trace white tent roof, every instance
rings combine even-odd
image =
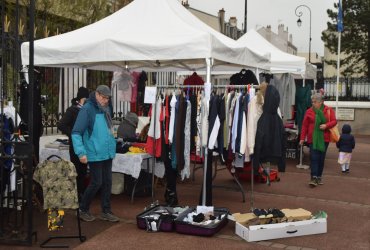
[[[268,67],[272,73],[278,72],[282,73],[282,72],[286,73],[290,72],[303,73],[305,70],[305,63],[306,59],[303,57],[296,56],[282,51],[273,45],[269,42],[256,31],[253,28],[237,40],[238,45],[245,45],[256,53],[261,56],[269,57],[270,61],[267,66],[266,64],[262,68]]]
[[[41,66],[66,67],[80,67],[104,70],[113,70],[127,66],[131,68],[157,71],[162,70],[194,70],[205,69],[205,58],[214,58],[214,69],[223,65],[229,67],[233,65],[254,66],[262,62],[266,62],[267,58],[256,54],[247,49],[245,45],[239,45],[233,40],[212,29],[193,15],[176,0],[136,0],[125,7],[111,15],[97,22],[74,31],[56,36],[38,40],[34,42],[34,64]],[[29,60],[29,42],[22,44],[21,50],[22,54],[22,63],[27,65]]]

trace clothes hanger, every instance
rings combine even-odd
[[[60,156],[56,155],[52,154],[54,155],[51,155],[46,159],[49,160],[54,157],[59,158],[57,159],[62,160],[62,158]]]

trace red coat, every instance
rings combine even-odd
[[[302,129],[300,137],[301,140],[304,140],[307,136],[307,141],[310,145],[312,143],[314,127],[315,125],[315,113],[312,107],[306,111],[302,125]],[[324,139],[325,143],[330,141],[330,134],[329,129],[333,127],[337,124],[337,121],[335,116],[335,112],[332,108],[325,105],[324,106],[323,112],[327,122],[325,123],[327,127],[324,132]]]

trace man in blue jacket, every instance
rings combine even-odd
[[[85,221],[91,221],[96,220],[94,216],[90,214],[89,209],[91,202],[101,187],[101,206],[102,212],[100,219],[118,223],[119,218],[112,213],[111,208],[111,200],[110,200],[112,181],[112,160],[115,156],[116,152],[116,142],[113,134],[112,117],[112,110],[109,104],[110,102],[111,92],[109,87],[105,85],[99,85],[95,91],[91,93],[85,105],[81,108],[72,131],[72,138],[74,150],[82,163],[88,163],[90,172],[91,180],[89,185],[85,191],[80,204],[80,218]]]

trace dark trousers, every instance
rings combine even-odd
[[[177,193],[176,190],[177,173],[177,169],[172,168],[172,166],[169,161],[166,161],[165,164],[165,172],[167,185],[167,189],[171,192]]]
[[[311,173],[311,177],[319,177],[321,178],[322,176],[326,154],[326,153],[328,146],[329,143],[325,143],[325,151],[323,152],[316,150],[313,149],[313,144],[310,144],[310,149]]]
[[[80,206],[81,211],[85,212],[89,211],[89,208],[91,203],[99,189],[101,188],[101,208],[103,213],[111,213],[111,202],[110,197],[111,199],[112,177],[112,159],[107,160],[95,162],[89,162],[89,168],[91,179],[89,185],[86,189],[82,198]]]
[[[213,203],[212,198],[212,185],[213,179],[212,181],[213,173],[213,150],[210,150],[206,149],[208,150],[207,161],[206,179],[206,183],[203,183],[201,193],[200,191],[200,195],[199,204],[202,205],[203,191],[203,185],[205,185],[205,206],[212,206]]]
[[[74,165],[76,169],[77,175],[77,180],[76,178],[78,195],[79,200],[81,200],[85,190],[85,180],[87,172],[87,164],[85,164],[81,163],[78,157],[74,152],[73,149],[70,148],[70,159],[71,161]]]

